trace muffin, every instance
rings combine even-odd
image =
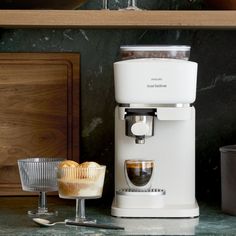
[[[59,196],[63,198],[67,198],[86,197],[86,198],[93,197],[100,197],[102,194],[103,185],[105,174],[105,166],[101,166],[95,162],[85,162],[79,165],[74,164],[71,166],[61,164],[58,169],[58,180]]]
[[[76,162],[71,160],[64,160],[66,161],[62,161],[59,165],[58,168],[71,167],[76,167],[80,165]]]

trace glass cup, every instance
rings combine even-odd
[[[134,190],[147,190],[151,188],[151,184],[155,165],[155,161],[153,160],[126,160],[124,163],[124,168],[126,180],[129,187]]]
[[[126,10],[141,10],[141,9],[137,7],[136,0],[128,0],[128,8],[127,6]]]
[[[61,158],[46,158],[42,157],[40,158],[31,158],[18,160],[18,164],[21,182],[22,188],[24,191],[35,192],[39,192],[38,208],[35,210],[29,210],[28,213],[29,216],[33,217],[50,216],[57,215],[57,211],[48,211],[46,197],[46,192],[50,192],[58,190],[57,184],[56,171],[55,169],[61,161],[65,160]]]
[[[86,218],[85,213],[85,199],[90,199],[101,198],[103,189],[105,174],[106,166],[94,167],[81,167],[65,167],[57,169],[57,176],[59,196],[60,198],[69,199],[76,199],[76,213],[74,219],[68,219],[65,221],[74,222],[96,222],[96,220]]]
[[[139,11],[143,9],[138,8],[137,5],[136,0],[128,0],[128,4],[126,8],[122,8],[118,10],[131,10],[132,11],[139,10]]]
[[[102,9],[107,10],[109,9],[108,4],[108,0],[103,0],[102,3]]]

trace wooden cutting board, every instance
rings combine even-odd
[[[30,194],[21,190],[17,160],[29,157],[41,156],[50,157],[62,157],[78,161],[79,155],[79,100],[80,78],[80,57],[78,53],[0,53],[0,195],[23,195]]]

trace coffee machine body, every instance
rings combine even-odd
[[[119,104],[115,110],[115,194],[112,206],[111,215],[119,217],[195,217],[199,216],[199,210],[198,205],[195,199],[195,108],[189,104],[194,102],[196,94],[197,63],[173,59],[136,59],[114,63],[115,84],[115,92],[116,100]],[[149,188],[141,187],[133,188],[128,184],[125,164],[126,160],[152,160],[155,164],[153,168],[151,182]]]

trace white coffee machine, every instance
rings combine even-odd
[[[147,58],[145,59],[134,59],[121,61],[114,63],[115,99],[118,104],[115,110],[115,196],[112,204],[111,215],[119,217],[195,217],[199,216],[199,208],[195,198],[195,110],[191,103],[195,102],[196,92],[197,70],[197,63],[184,60],[171,59]],[[134,183],[132,187],[129,183],[129,173],[127,176],[127,168],[131,167],[140,168],[137,164],[132,164],[127,167],[127,160],[143,162],[143,161],[155,163],[152,167],[151,176],[147,187]]]

